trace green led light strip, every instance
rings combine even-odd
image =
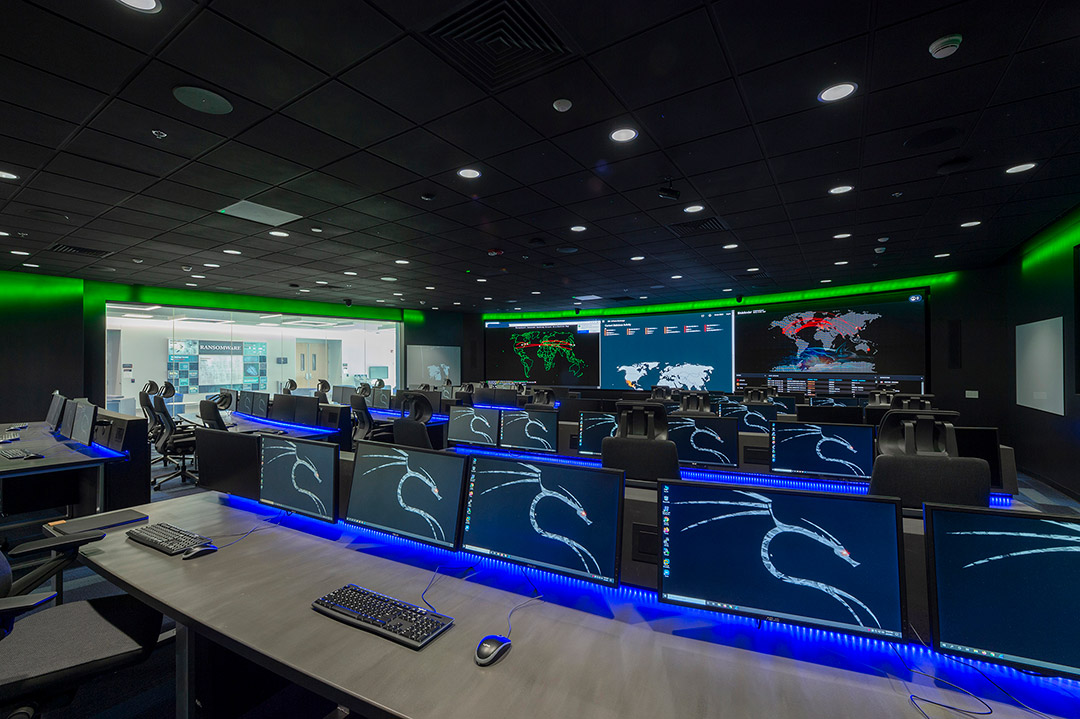
[[[1074,209],[1061,219],[1037,234],[1022,249],[1021,272],[1027,273],[1037,269],[1047,262],[1063,258],[1067,265],[1071,267],[1071,253],[1074,247],[1080,244],[1080,207]]]
[[[886,292],[891,291],[938,287],[953,284],[959,279],[959,272],[939,274],[868,283],[771,294],[747,297],[740,303],[733,298],[688,302],[609,308],[583,309],[578,314],[573,310],[542,312],[499,312],[483,314],[483,320],[515,320],[575,317],[616,317],[660,313],[692,312],[740,306],[752,306]]]

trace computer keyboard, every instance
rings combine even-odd
[[[212,539],[208,538],[166,523],[156,523],[145,526],[131,529],[127,531],[128,538],[171,556],[185,551],[190,548],[212,543]]]
[[[20,436],[19,432],[15,431],[6,432],[0,433],[0,442],[7,442],[19,440]]]
[[[454,624],[452,618],[355,585],[349,584],[314,601],[311,607],[319,612],[350,625],[370,632],[417,650],[421,649]]]
[[[10,460],[37,458],[42,458],[42,455],[38,454],[19,448],[15,448],[13,449],[0,449],[0,457]]]

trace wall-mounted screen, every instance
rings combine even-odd
[[[509,326],[489,326],[485,332],[486,374],[488,380],[519,382],[533,382],[546,385],[574,385],[595,386],[599,385],[599,339],[598,322],[584,325],[573,323],[528,324]]]
[[[1064,416],[1064,362],[1063,317],[1057,317],[1041,321],[1018,325],[1015,331],[1016,353],[1016,403],[1022,406]]]
[[[656,385],[666,385],[674,389],[730,391],[732,387],[733,345],[732,311],[641,316],[622,319],[605,319],[601,321],[601,388],[647,390]]]
[[[169,339],[169,352],[166,377],[175,385],[177,393],[203,393],[218,392],[223,389],[256,390],[267,388],[267,343],[218,340]]]

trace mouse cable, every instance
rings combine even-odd
[[[434,606],[426,600],[425,596],[427,591],[431,588],[436,579],[439,575],[439,570],[445,567],[444,565],[438,565],[432,574],[432,576],[427,585],[421,594],[421,599],[426,606],[433,612],[438,613]],[[467,567],[446,567],[448,569],[456,570],[465,569],[468,573],[475,569],[475,564]],[[465,576],[469,576],[467,573]]]
[[[507,616],[507,622],[508,630],[506,635],[508,639],[512,631],[511,618],[514,612],[535,601],[543,601],[544,596],[539,590],[525,571],[524,567],[521,567],[521,571],[533,589],[535,595],[513,607],[509,612]]]
[[[958,663],[974,669],[982,675],[985,679],[1019,706],[1024,709],[1034,714],[1050,719],[1054,719],[1048,715],[1033,708],[1021,701],[995,681],[981,669],[977,666],[952,655],[945,654],[945,656]],[[915,627],[908,621],[908,625],[920,643],[928,649],[932,649],[922,638]]]
[[[913,693],[909,694],[909,701],[925,719],[932,719],[920,706],[919,701],[972,716],[988,716],[993,714],[993,709],[990,705],[970,691],[956,684],[919,670],[913,668],[909,666],[897,649],[892,647],[893,651],[906,669],[913,674],[917,674],[952,687],[969,696],[986,708],[986,711],[976,711],[938,702]]]
[[[239,538],[218,547],[220,549],[230,546],[240,541],[255,532],[270,529],[276,526],[281,526],[276,522],[292,512],[284,511],[271,518],[263,519],[249,530],[243,534],[237,533],[224,535],[220,535],[220,538],[226,538],[236,536]],[[261,526],[264,522],[272,526]]]

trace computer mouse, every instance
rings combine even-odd
[[[39,459],[43,459],[45,455],[34,453],[27,453],[24,457],[25,460]]]
[[[474,658],[477,665],[482,666],[488,666],[495,663],[509,652],[511,648],[511,641],[508,637],[500,635],[488,635],[481,641],[477,647]]]
[[[182,554],[182,560],[188,560],[200,557],[218,551],[218,547],[211,544],[207,544],[190,548]]]

